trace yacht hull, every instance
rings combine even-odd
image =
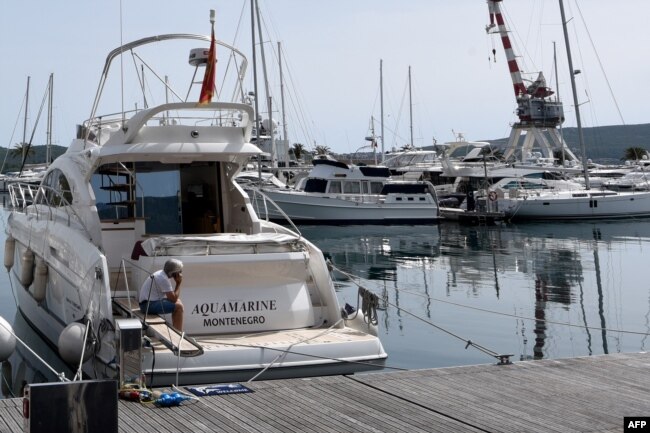
[[[271,199],[293,222],[307,224],[426,224],[439,222],[438,208],[431,197],[421,201],[419,197],[406,197],[398,199],[394,197],[364,196],[341,198],[334,195],[264,190],[263,193]],[[287,220],[273,205],[258,198],[252,198],[253,204],[261,218],[267,216],[270,220],[279,222]]]
[[[557,220],[618,218],[645,217],[650,215],[650,192],[629,193],[599,192],[592,193],[584,191],[582,192],[564,192],[552,194],[529,195],[522,197],[498,199],[498,208],[505,213],[507,219],[516,220],[536,219]]]

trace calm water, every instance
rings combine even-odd
[[[494,353],[514,355],[512,360],[574,357],[608,353],[645,351],[650,344],[650,279],[645,267],[650,265],[644,250],[650,249],[650,219],[580,223],[534,223],[488,227],[465,227],[450,223],[433,226],[351,226],[347,227],[301,226],[303,235],[318,245],[337,268],[357,277],[353,280],[380,295],[379,334],[389,355],[387,367],[409,369],[491,363],[496,359],[472,347],[465,348],[468,339]],[[40,362],[24,352],[23,360],[13,362],[12,369],[23,368],[26,382],[39,381],[53,376],[40,366]],[[12,323],[18,317],[6,272],[0,276],[0,315]],[[35,349],[59,370],[63,368],[55,354],[22,322],[15,325]],[[341,301],[357,306],[357,287],[354,282],[340,280],[337,284]]]

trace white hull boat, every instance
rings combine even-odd
[[[270,378],[350,373],[381,367],[386,355],[373,324],[362,311],[348,318],[341,308],[322,252],[297,232],[258,218],[246,193],[233,179],[250,158],[261,151],[250,143],[253,114],[251,106],[235,102],[171,102],[126,113],[108,107],[106,117],[97,114],[112,63],[123,53],[145,52],[169,40],[193,53],[208,52],[207,48],[193,49],[193,45],[209,45],[211,37],[180,34],[145,38],[116,49],[109,54],[90,118],[84,123],[66,153],[51,163],[40,187],[16,183],[9,187],[14,208],[8,219],[5,258],[22,315],[74,366],[91,378],[110,378],[126,374],[119,349],[127,344],[119,341],[121,326],[139,319],[143,334],[141,371],[148,386],[196,384]],[[180,297],[185,307],[183,332],[172,328],[170,315],[144,315],[138,308],[138,292],[143,282],[170,258],[182,260],[184,279]],[[180,95],[186,91],[174,91],[167,80],[159,82],[163,95]],[[204,65],[191,56],[187,82],[194,83],[192,72]],[[242,60],[234,86],[244,95],[241,84],[246,63]],[[158,71],[147,85],[168,74]],[[155,68],[155,60],[147,60],[147,68]],[[218,41],[242,58],[237,50]],[[164,58],[171,59],[163,46]]]
[[[650,216],[650,192],[623,192],[588,190],[536,191],[532,190],[524,191],[510,190],[507,194],[497,200],[498,210],[504,212],[506,219],[515,220],[531,219],[558,220],[625,218]]]
[[[363,166],[359,167],[327,159],[316,159],[309,175],[298,183],[295,188],[247,188],[256,210],[261,217],[267,216],[269,220],[280,221],[289,217],[294,223],[311,224],[421,224],[434,223],[439,220],[439,215],[435,190],[430,183],[418,181],[395,181],[390,179],[390,173],[387,167]]]

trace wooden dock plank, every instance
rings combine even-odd
[[[187,432],[273,433],[316,431],[326,433],[347,433],[351,431],[399,433],[477,431],[504,432],[521,431],[534,432],[620,432],[623,428],[623,416],[650,416],[650,354],[641,353],[605,355],[570,359],[519,362],[508,366],[484,365],[435,369],[268,381],[245,383],[255,392],[205,397],[170,408],[161,408],[151,404],[119,401],[119,433]],[[23,432],[22,399],[0,400],[0,433]]]

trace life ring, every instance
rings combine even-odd
[[[490,193],[489,191],[488,197],[490,201],[496,201],[497,199],[497,193],[495,191],[491,191]]]

